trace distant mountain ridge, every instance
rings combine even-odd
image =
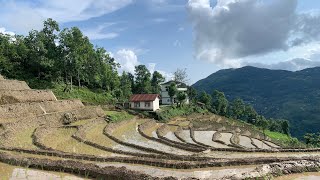
[[[258,68],[250,66],[246,66],[238,69],[229,69],[221,70],[195,83],[193,87],[200,92],[203,90],[211,94],[214,89],[224,92],[229,101],[230,101],[238,97],[242,98],[245,102],[252,104],[258,112],[269,118],[284,118],[289,120],[291,124],[291,134],[300,138],[307,132],[320,132],[320,67],[310,68],[299,71],[274,70]]]

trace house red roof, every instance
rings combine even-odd
[[[146,101],[144,102],[153,101],[158,97],[159,97],[159,94],[135,94],[131,96],[129,101],[132,102],[139,102]]]

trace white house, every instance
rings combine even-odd
[[[168,82],[161,84],[161,104],[166,105],[171,105],[172,103],[176,103],[176,94],[173,98],[173,102],[171,102],[171,99],[168,92],[170,87],[171,83],[175,83],[177,87],[178,92],[184,92],[187,96],[188,86],[184,83],[173,81],[168,81]],[[189,104],[189,98],[188,95],[184,103],[187,104]]]
[[[144,110],[151,111],[155,111],[159,109],[160,109],[159,103],[160,99],[159,98],[159,94],[135,94],[130,97],[129,104],[130,109]]]

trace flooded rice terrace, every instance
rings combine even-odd
[[[275,178],[275,180],[319,180],[320,178],[320,172],[311,172],[309,173],[303,173],[295,174],[287,175]]]
[[[71,175],[64,173],[53,172],[37,170],[24,168],[8,165],[9,164],[0,163],[0,179],[3,180],[87,180],[86,178],[76,177],[78,176]]]

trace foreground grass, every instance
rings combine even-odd
[[[89,89],[85,87],[81,87],[79,88],[75,86],[73,88],[70,92],[64,92],[65,86],[64,84],[57,84],[53,86],[52,90],[58,99],[80,99],[83,103],[93,105],[95,105],[110,104],[114,102],[114,99],[111,94],[100,89],[92,90]]]
[[[130,114],[125,111],[106,111],[106,113],[109,117],[110,116],[112,122],[118,122],[120,121],[132,119],[134,116]]]
[[[284,147],[296,147],[305,148],[306,146],[305,144],[300,141],[296,138],[294,138],[285,134],[280,133],[278,132],[274,132],[267,130],[266,129],[265,134],[272,139],[272,141],[276,142]]]
[[[201,107],[190,105],[185,105],[181,107],[173,106],[165,106],[161,107],[161,110],[157,112],[157,119],[161,121],[167,121],[175,117],[180,116],[186,116],[190,115],[194,113],[207,113],[208,111],[208,110],[200,108]]]

